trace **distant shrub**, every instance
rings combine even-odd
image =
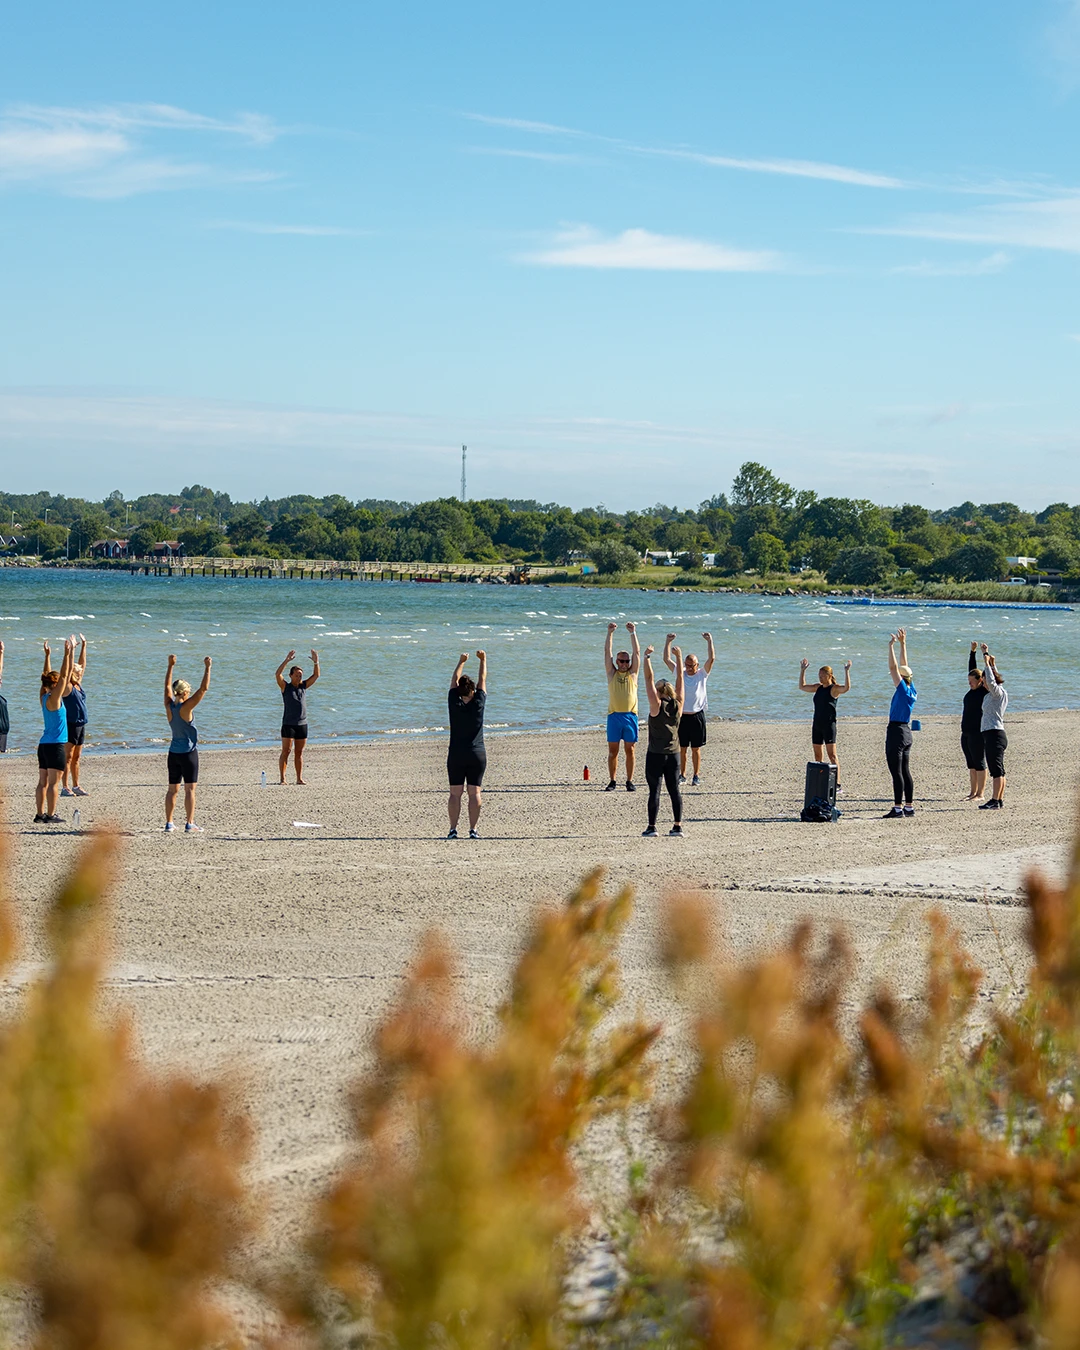
[[[614,539],[604,539],[593,545],[590,550],[590,556],[600,574],[605,575],[617,574],[636,570],[641,564],[640,557],[632,547]]]
[[[781,539],[766,531],[759,531],[749,539],[746,550],[746,558],[749,564],[764,576],[773,573],[783,573],[789,569],[789,556]]]
[[[872,546],[861,546],[840,550],[827,573],[828,581],[835,584],[848,584],[864,586],[877,585],[884,581],[894,566],[893,558],[884,548]]]

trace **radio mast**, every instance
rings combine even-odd
[[[462,502],[467,501],[466,484],[466,464],[467,446],[462,444],[461,482],[460,494]]]

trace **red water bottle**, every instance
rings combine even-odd
[[[590,781],[590,771],[587,763],[584,767],[583,779],[586,783]]]

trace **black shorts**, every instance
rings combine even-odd
[[[67,761],[66,742],[61,743],[39,743],[37,750],[39,768],[56,770],[62,772],[66,767]]]
[[[450,786],[459,786],[466,784],[479,787],[482,783],[487,765],[486,752],[464,751],[451,750],[447,758],[447,772]]]
[[[85,743],[86,727],[86,723],[74,726],[69,725],[68,730],[68,744],[74,746],[81,746]]]
[[[308,733],[308,728],[307,724],[291,724],[283,723],[281,727],[281,739],[306,740]]]
[[[827,722],[814,721],[812,725],[812,745],[818,745],[834,744],[836,740],[837,723],[835,719]]]
[[[704,711],[685,713],[681,715],[678,726],[678,741],[681,748],[700,748],[706,744],[707,736],[706,715]]]
[[[995,729],[982,732],[982,736],[989,774],[993,778],[1000,778],[1005,776],[1004,762],[1005,752],[1008,742],[1005,730]]]
[[[176,785],[182,782],[186,784],[194,784],[198,782],[199,756],[197,749],[186,752],[168,752],[168,780],[170,785]]]
[[[982,771],[986,770],[986,764],[983,735],[981,731],[971,733],[961,732],[961,747],[968,769],[975,771]]]

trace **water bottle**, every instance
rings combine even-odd
[[[261,773],[260,780],[261,787],[265,788],[267,784],[267,777],[266,772],[264,769]]]
[[[79,830],[81,827],[81,814],[79,808],[76,807],[73,813],[72,822],[74,829]]]
[[[584,767],[583,781],[588,782],[590,781],[590,773],[589,766],[586,764]]]

